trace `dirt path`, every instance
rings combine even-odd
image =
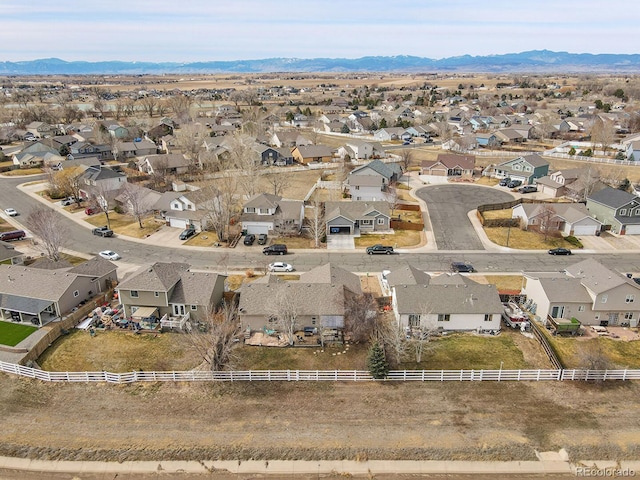
[[[557,450],[564,446],[574,458],[640,459],[640,421],[639,384],[610,382],[604,387],[579,383],[456,382],[399,384],[347,383],[142,384],[127,386],[70,384],[52,384],[0,375],[0,410],[3,420],[0,441],[0,455],[73,460],[110,460],[231,458],[250,459],[366,459],[535,460],[535,450]]]

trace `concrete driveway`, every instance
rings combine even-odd
[[[491,188],[471,185],[460,185],[449,184],[445,185],[436,185],[419,189],[414,193],[426,203],[436,244],[438,250],[481,250],[485,249],[467,215],[472,210],[483,204],[506,202],[515,199],[510,193]]]
[[[340,234],[336,235],[327,235],[327,250],[355,250],[355,243],[353,235],[347,235]]]

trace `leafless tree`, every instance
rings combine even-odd
[[[139,226],[142,230],[143,226],[141,219],[151,211],[151,206],[147,199],[146,193],[143,187],[139,185],[130,183],[125,183],[121,190],[121,194],[124,202],[133,216],[138,220]]]
[[[204,148],[203,144],[208,135],[206,128],[201,123],[190,123],[182,126],[175,134],[177,144],[184,154],[191,160],[192,170],[198,169],[201,167],[200,160],[200,153]]]
[[[209,192],[211,200],[205,203],[207,224],[215,231],[219,241],[224,242],[228,240],[231,220],[238,212],[239,207],[237,193],[237,184],[236,177],[229,175],[215,187],[211,186],[202,189]]]
[[[295,298],[285,289],[278,289],[276,293],[266,302],[265,309],[266,313],[277,320],[278,327],[287,337],[288,345],[294,345],[294,334],[296,327],[297,318],[299,313]]]
[[[578,180],[580,181],[583,187],[582,198],[583,201],[586,201],[590,195],[594,192],[595,187],[597,186],[600,181],[600,172],[598,168],[590,164],[580,176]]]
[[[238,179],[241,188],[248,197],[252,197],[256,194],[259,180],[259,176],[263,168],[261,164],[259,156],[254,148],[255,142],[251,137],[241,134],[234,134],[230,143],[230,162],[236,168],[242,171]]]
[[[540,222],[539,226],[540,230],[544,233],[544,241],[546,242],[548,238],[549,233],[557,227],[553,220],[557,217],[557,213],[555,209],[552,205],[548,204],[544,204],[541,208],[541,212],[538,216]]]
[[[158,104],[158,99],[151,95],[147,95],[140,100],[140,103],[145,114],[149,117],[153,117],[156,111]]]
[[[413,348],[416,363],[420,363],[424,352],[434,336],[438,333],[437,321],[436,320],[427,304],[422,304],[419,315],[419,325],[410,327],[409,332],[409,337],[408,344]]]
[[[155,189],[160,189],[158,188],[165,185],[169,182],[168,173],[168,161],[164,158],[160,158],[154,162],[152,173],[151,171],[150,176],[150,182],[151,186]]]
[[[108,190],[104,185],[96,185],[91,192],[89,201],[92,206],[98,209],[104,213],[107,223],[107,227],[111,229],[110,223],[110,219],[109,212],[111,203],[115,197],[117,191],[112,190]]]
[[[168,98],[167,102],[173,113],[180,122],[183,123],[189,121],[191,118],[190,111],[192,103],[192,99],[189,95],[179,94],[178,95],[174,95]]]
[[[591,141],[595,148],[598,144],[606,155],[606,152],[615,141],[615,127],[612,122],[599,116],[596,116],[591,129]]]
[[[216,312],[209,312],[204,318],[193,325],[188,333],[189,342],[208,366],[211,371],[218,371],[232,367],[237,358],[235,354],[235,349],[239,345],[240,331],[236,302],[224,302],[221,308]]]
[[[376,341],[384,346],[385,351],[387,354],[387,358],[391,359],[393,364],[396,365],[400,364],[406,352],[407,344],[406,333],[399,326],[394,318],[385,318],[379,322],[378,328],[376,330]]]
[[[324,208],[324,204],[316,200],[311,202],[312,213],[311,217],[305,219],[310,238],[314,239],[315,248],[319,248],[321,239],[326,236],[326,225]]]
[[[404,150],[400,150],[399,154],[401,159],[401,164],[404,172],[407,173],[411,164],[411,162],[413,158],[413,151],[409,149],[402,149]]]
[[[393,217],[395,209],[398,207],[399,199],[398,191],[396,183],[392,183],[387,186],[386,198],[390,208],[391,212],[391,216]]]
[[[49,259],[56,261],[60,260],[61,249],[67,237],[67,230],[59,220],[58,216],[55,211],[44,206],[36,206],[31,211],[28,216],[26,221],[27,225],[34,235],[40,239],[40,245]]]
[[[282,195],[283,191],[291,184],[290,178],[288,172],[284,171],[280,172],[272,171],[265,175],[269,183],[273,188],[273,195]]]
[[[365,342],[371,338],[375,331],[378,323],[379,317],[376,301],[371,293],[365,293],[358,295],[350,295],[345,298],[345,334],[349,336],[353,342]]]

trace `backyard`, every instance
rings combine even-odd
[[[0,321],[0,344],[14,347],[30,335],[38,329],[35,327],[18,323],[13,323],[5,321]]]

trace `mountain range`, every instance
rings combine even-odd
[[[311,72],[404,72],[408,73],[427,72],[478,72],[578,73],[640,73],[640,54],[598,54],[558,52],[546,50],[535,50],[526,52],[484,56],[472,56],[468,55],[438,59],[413,56],[368,56],[355,59],[337,58],[315,58],[311,59],[289,58],[272,58],[255,60],[215,61],[180,63],[175,62],[77,61],[70,62],[55,58],[13,62],[0,62],[0,75],[145,74],[236,73]]]

